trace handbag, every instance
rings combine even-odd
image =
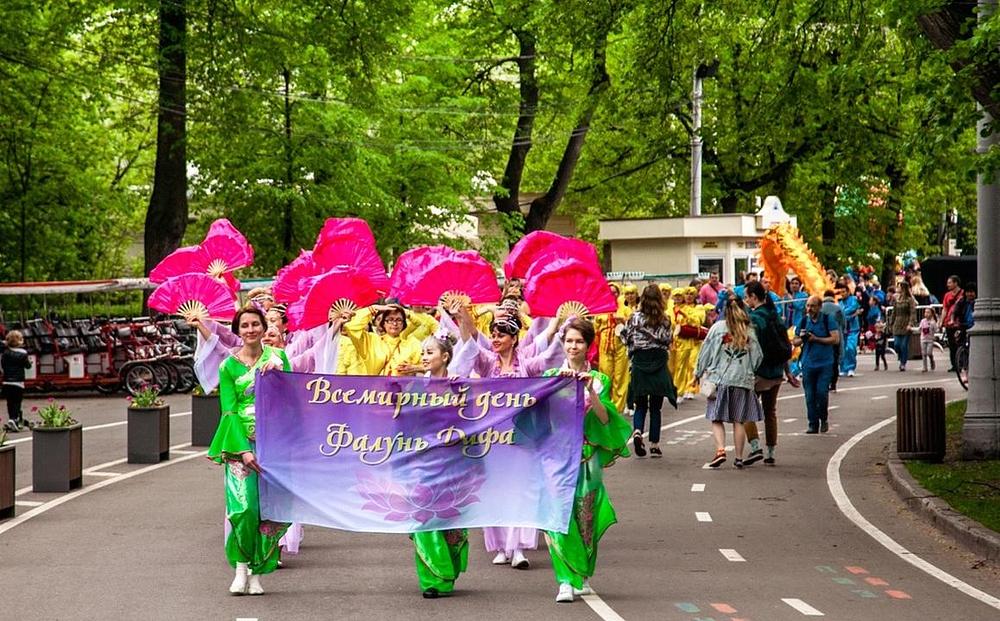
[[[700,381],[700,390],[701,394],[705,395],[709,399],[714,399],[717,391],[717,387],[716,383],[711,381],[712,380],[704,379]]]

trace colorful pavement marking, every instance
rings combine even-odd
[[[913,599],[910,595],[905,592],[897,590],[885,590],[885,594],[894,599]]]
[[[737,610],[731,606],[727,604],[723,603],[711,603],[710,606],[720,613],[733,614],[737,612]]]

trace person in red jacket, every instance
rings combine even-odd
[[[959,326],[953,312],[958,301],[962,299],[964,295],[958,275],[951,275],[947,280],[946,286],[947,290],[943,298],[941,322],[944,327],[949,348],[951,367],[948,372],[954,372],[957,348],[960,344],[957,337],[959,330]]]

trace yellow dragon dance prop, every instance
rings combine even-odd
[[[804,289],[811,295],[822,295],[827,290],[833,290],[833,285],[816,256],[801,237],[797,228],[787,223],[782,223],[769,228],[760,242],[760,261],[775,293],[781,296],[785,295],[785,279],[789,271],[794,272],[802,281]]]

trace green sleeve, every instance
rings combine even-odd
[[[600,421],[592,409],[587,412],[584,423],[584,432],[587,442],[593,446],[602,466],[609,466],[619,457],[626,457],[630,455],[627,444],[632,432],[632,426],[620,415],[611,399],[611,381],[605,374],[592,370],[592,375],[602,383],[602,389],[598,396],[608,415],[608,420],[606,424]]]
[[[278,350],[280,357],[282,361],[282,367],[284,372],[292,372],[292,367],[289,358],[284,350]]]
[[[234,379],[229,371],[229,358],[220,366],[220,378],[219,387],[221,416],[219,424],[208,451],[207,456],[214,461],[221,463],[225,458],[226,454],[237,454],[253,450],[246,435],[245,429],[236,410],[236,392]]]

